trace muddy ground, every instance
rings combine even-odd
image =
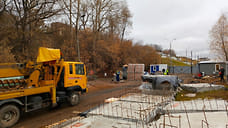
[[[118,97],[125,94],[129,92],[133,92],[138,91],[137,87],[141,85],[141,81],[126,81],[118,83],[112,82],[111,79],[106,78],[108,79],[100,79],[92,81],[89,81],[88,84],[89,91],[88,93],[81,96],[81,100],[79,104],[77,106],[73,106],[73,107],[66,104],[62,105],[61,106],[54,109],[44,109],[33,112],[27,113],[22,116],[19,122],[12,128],[38,128],[46,126],[65,119],[69,119],[77,115],[78,115],[79,112],[83,112],[88,110],[104,102],[105,99],[112,97]]]

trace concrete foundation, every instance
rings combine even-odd
[[[199,100],[183,101],[174,101],[168,105],[164,108],[164,111],[168,111],[172,113],[179,113],[187,111],[190,112],[198,112],[207,111],[211,112],[218,111],[226,111],[227,108],[226,108],[228,104],[227,103],[226,101],[217,99],[197,99]]]
[[[162,115],[159,120],[158,120],[154,122],[157,126],[162,127],[172,127],[181,128],[179,127],[188,128],[226,128],[228,125],[228,105],[227,101],[221,100],[215,100],[217,99],[210,100],[206,99],[202,100],[198,99],[200,100],[184,101],[175,101],[171,103],[164,108],[165,115]]]
[[[163,96],[146,94],[138,93],[130,93],[132,94],[125,95],[125,96],[118,99],[114,98],[105,101],[107,101],[111,103],[107,103],[103,104],[92,110],[87,114],[88,118],[86,118],[80,121],[80,124],[77,121],[68,125],[64,128],[74,128],[76,124],[78,126],[79,124],[81,128],[85,128],[89,127],[94,128],[102,127],[109,128],[119,128],[119,127],[123,128],[127,128],[131,127],[136,128],[146,125],[149,125],[149,121],[150,123],[161,111],[170,101],[171,103],[172,97],[170,96]]]
[[[225,112],[200,112],[196,113],[185,113],[173,114],[165,115],[161,116],[159,120],[153,123],[158,127],[163,128],[165,127],[168,128],[172,127],[175,128],[226,128],[228,125],[227,113]]]
[[[201,99],[190,101],[172,101],[172,96],[163,96],[147,94],[137,93],[132,93],[120,98],[112,98],[106,101],[109,103],[105,103],[89,111],[86,118],[78,117],[68,121],[65,125],[57,125],[51,128],[57,128],[60,126],[66,128],[98,128],[102,127],[107,128],[158,128],[171,128],[169,127],[178,128],[213,128],[225,128],[228,124],[228,105],[227,101],[221,100],[215,100]]]
[[[164,106],[165,106],[171,101],[171,97],[167,96],[160,96],[143,94],[139,94],[133,93],[121,98],[117,101],[106,104],[101,105],[96,109],[95,109],[90,112],[89,111],[89,115],[101,115],[105,117],[112,118],[114,118],[126,120],[135,121],[140,122],[138,121],[148,122],[156,116],[161,110]]]

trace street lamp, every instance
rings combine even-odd
[[[79,43],[78,34],[76,34],[77,38],[76,36],[77,41],[76,39],[77,43],[77,45],[78,57],[79,63],[80,61],[80,45],[79,47],[80,44]],[[82,20],[84,20],[85,15],[84,13],[82,16],[79,17],[84,19]],[[79,25],[79,29],[80,27],[82,25]]]
[[[170,67],[172,67],[172,60],[171,60],[172,58],[171,58],[171,46],[173,41],[177,39],[175,38],[170,41],[170,56],[169,57],[170,57]],[[174,73],[174,69],[173,69],[173,73]],[[170,68],[171,69],[171,68]],[[171,70],[170,70],[171,71]]]

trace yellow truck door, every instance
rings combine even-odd
[[[66,74],[65,72],[66,75],[65,80],[65,87],[68,87],[75,86],[74,84],[75,82],[75,80],[74,75],[75,77],[73,70],[74,72],[73,66],[74,68],[73,64],[74,65],[73,63],[67,63],[66,66],[67,66],[65,70]]]
[[[68,65],[68,67],[66,71],[67,73],[65,81],[66,83],[65,82],[65,87],[78,86],[79,86],[83,89],[85,89],[86,88],[87,80],[85,67],[83,63],[77,63],[71,62],[73,63],[68,63],[67,67]]]
[[[78,84],[80,85],[82,89],[85,89],[86,87],[87,78],[86,75],[86,70],[84,64],[76,63],[75,65],[74,63],[75,75],[75,76],[77,79]]]

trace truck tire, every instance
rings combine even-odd
[[[18,107],[14,105],[4,105],[4,106],[0,108],[0,128],[5,128],[10,127],[16,124],[18,121],[20,117],[20,111]]]
[[[70,91],[69,99],[70,106],[71,104],[73,106],[78,104],[80,100],[79,93],[75,91],[71,92]]]

